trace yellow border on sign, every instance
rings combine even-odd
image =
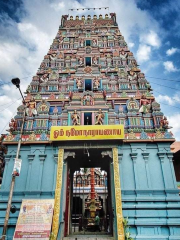
[[[50,136],[50,140],[53,141],[73,140],[97,140],[120,139],[124,139],[124,125],[83,125],[81,126],[53,126],[51,127]]]

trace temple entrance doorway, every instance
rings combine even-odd
[[[113,217],[112,196],[111,192],[112,188],[111,184],[113,181],[111,174],[111,169],[112,160],[107,153],[108,152],[98,149],[91,149],[83,148],[75,151],[75,159],[69,158],[67,160],[68,167],[67,196],[65,215],[65,236],[76,235],[113,235]]]

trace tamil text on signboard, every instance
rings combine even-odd
[[[84,126],[52,126],[51,129],[50,136],[50,140],[54,141],[69,140],[96,140],[101,139],[99,140],[114,139],[124,139],[124,126],[122,125],[88,125]]]

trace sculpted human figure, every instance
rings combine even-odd
[[[84,65],[84,58],[83,57],[79,57],[78,62],[80,66]]]
[[[40,78],[41,82],[47,82],[49,80],[48,75],[47,73],[45,74]]]
[[[83,105],[94,105],[94,102],[92,96],[91,96],[88,94],[84,96],[83,99]]]
[[[77,88],[80,89],[82,88],[82,82],[80,78],[79,77],[76,81]]]
[[[17,121],[16,120],[12,118],[10,123],[9,124],[9,128],[10,126],[9,132],[11,132],[17,130]]]
[[[82,38],[80,41],[80,47],[84,47],[84,40]]]
[[[127,59],[126,60],[127,55],[128,54],[124,52],[124,51],[123,49],[120,53],[120,57],[121,59],[122,65],[126,65]]]
[[[167,118],[165,115],[160,121],[160,128],[168,129],[173,128],[169,126],[169,121],[168,123]]]
[[[143,94],[140,100],[140,106],[139,113],[144,113],[145,114],[149,112],[151,105],[151,100],[148,100],[144,94]]]
[[[134,71],[130,71],[128,76],[128,80],[131,81],[137,80],[137,75]]]
[[[94,56],[93,59],[93,64],[96,65],[98,64],[98,60],[96,56]]]
[[[103,125],[104,114],[103,114],[101,109],[99,109],[99,111],[97,115],[95,116],[96,120],[95,125]]]
[[[95,46],[96,46],[97,43],[95,39],[92,40],[92,45]]]
[[[55,60],[56,59],[57,53],[54,53],[50,55],[50,60]]]
[[[94,88],[97,89],[99,88],[100,84],[99,80],[100,79],[96,78],[94,80]]]
[[[26,112],[27,116],[31,117],[35,115],[37,115],[36,105],[36,101],[33,99],[31,99],[27,104]]]
[[[77,114],[77,110],[74,110],[74,112],[71,116],[71,118],[74,126],[75,125],[80,125],[80,117],[78,113]]]

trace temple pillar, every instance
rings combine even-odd
[[[133,153],[135,152],[131,153],[130,154],[131,158],[133,161],[133,169],[134,173],[135,185],[135,189],[139,189],[139,185],[138,174],[136,162],[137,158],[137,153]]]
[[[31,180],[30,182],[31,178],[32,165],[32,161],[34,160],[35,155],[34,154],[30,154],[29,156],[28,154],[28,159],[29,163],[28,166],[28,170],[26,182],[26,188],[25,186],[26,191],[29,191],[30,189],[30,184]]]
[[[53,181],[53,190],[55,190],[56,182],[56,176],[57,168],[58,158],[58,154],[54,154],[54,163],[55,161],[54,168]]]
[[[171,173],[172,177],[173,184],[176,189],[177,187],[177,183],[176,179],[175,174],[173,163],[173,153],[172,152],[168,152],[166,153],[169,160]]]
[[[159,158],[161,163],[161,167],[163,179],[165,189],[166,188],[168,188],[168,184],[167,180],[165,176],[166,174],[165,173],[164,160],[165,156],[165,152],[158,152],[157,154]]]
[[[42,182],[43,171],[44,163],[45,159],[47,155],[45,154],[41,154],[39,155],[40,165],[39,171],[38,184],[38,190],[41,190]]]
[[[6,188],[5,187],[6,180],[8,169],[10,158],[13,156],[11,155],[5,155],[5,166],[3,176],[1,188],[2,189]]]
[[[152,185],[150,175],[149,166],[148,161],[149,157],[149,153],[145,152],[143,152],[142,155],[145,162],[145,166],[147,181],[147,186],[150,190],[152,187]]]
[[[68,126],[72,125],[71,124],[71,113],[68,112]]]

